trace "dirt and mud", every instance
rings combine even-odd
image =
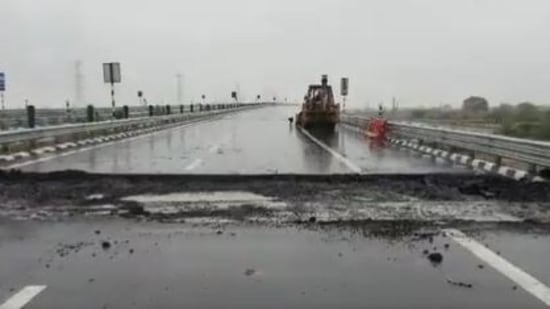
[[[38,308],[74,308],[83,303],[92,308],[132,308],[177,307],[184,301],[192,307],[257,308],[275,299],[283,299],[284,307],[398,307],[405,302],[411,308],[464,308],[540,308],[539,304],[526,292],[464,249],[447,234],[446,228],[457,228],[505,258],[510,257],[537,277],[547,278],[547,243],[550,233],[550,185],[543,183],[523,183],[499,177],[443,174],[417,175],[320,176],[312,175],[228,176],[150,175],[108,175],[65,172],[38,174],[13,172],[0,174],[0,241],[2,266],[0,270],[0,298],[7,298],[25,285],[37,282],[49,288],[32,303]]]
[[[409,235],[422,228],[437,228],[459,225],[463,227],[501,225],[546,228],[550,220],[550,185],[546,183],[524,183],[497,176],[430,174],[426,175],[267,175],[263,176],[169,175],[113,175],[91,174],[73,171],[39,174],[12,171],[0,174],[0,216],[19,219],[58,220],[75,216],[112,216],[135,220],[190,224],[196,226],[250,223],[271,226],[292,224],[306,227],[360,229],[367,227],[370,234]]]

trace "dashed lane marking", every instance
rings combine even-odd
[[[18,309],[22,308],[47,287],[44,285],[37,285],[33,286],[27,286],[14,295],[1,305],[0,304],[0,309]]]
[[[194,161],[187,166],[186,165],[185,170],[189,171],[194,169],[200,165],[202,164],[203,160],[201,159],[195,159]]]
[[[543,283],[521,269],[517,267],[473,239],[468,237],[460,231],[455,229],[445,229],[446,234],[463,247],[511,280],[545,304],[550,307],[550,289]]]
[[[299,126],[300,131],[307,137],[324,150],[328,152],[334,157],[342,163],[349,169],[353,172],[358,174],[362,173],[362,169],[341,154],[332,149],[328,146],[313,136],[306,130],[300,127]]]

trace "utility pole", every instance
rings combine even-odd
[[[84,103],[83,90],[83,81],[84,77],[82,73],[82,61],[78,59],[75,63],[75,96],[74,98],[73,105],[78,106]]]
[[[176,95],[178,104],[181,105],[183,102],[183,85],[182,83],[183,75],[179,73],[176,76],[177,83],[176,88]]]
[[[5,74],[4,72],[0,72],[0,96],[1,106],[2,110],[5,110],[5,100],[4,93],[6,89],[6,85]]]

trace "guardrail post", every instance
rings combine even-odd
[[[28,105],[26,111],[27,109],[27,115],[28,127],[31,128],[35,128],[35,107],[32,105]]]
[[[93,105],[88,105],[86,109],[86,116],[87,122],[94,122],[95,114]]]
[[[182,105],[180,105],[180,113],[183,114],[184,112],[184,106]]]
[[[154,107],[151,105],[149,105],[148,108],[148,112],[150,117],[154,116]]]
[[[166,105],[166,114],[169,115],[171,114],[171,106],[170,105]]]
[[[190,106],[190,111],[192,114],[194,110],[194,106],[192,103]]]
[[[124,105],[123,108],[123,117],[124,119],[128,119],[129,117],[129,107],[126,105]]]
[[[529,164],[528,166],[528,170],[527,170],[530,174],[535,175],[538,173],[537,165],[535,164]]]

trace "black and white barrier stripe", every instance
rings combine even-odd
[[[450,153],[447,151],[439,149],[435,149],[427,146],[422,146],[413,141],[403,140],[390,138],[389,142],[395,145],[412,149],[431,156],[441,158],[454,163],[457,164],[468,166],[474,169],[490,173],[496,173],[500,175],[518,180],[544,181],[544,179],[538,176],[530,174],[526,171],[505,166],[499,166],[495,163],[479,159],[475,159],[470,156],[456,153]]]
[[[191,123],[201,121],[205,119],[204,117],[199,117],[195,119],[186,119],[185,123],[179,122],[174,122],[163,124],[159,124],[149,127],[144,127],[135,130],[91,138],[89,138],[73,142],[68,142],[57,144],[52,146],[36,148],[29,151],[23,151],[15,153],[3,155],[0,155],[0,165],[6,165],[16,163],[19,161],[24,161],[28,159],[32,159],[49,153],[62,152],[68,151],[72,149],[110,142],[123,139],[154,132],[179,126],[186,123]]]

